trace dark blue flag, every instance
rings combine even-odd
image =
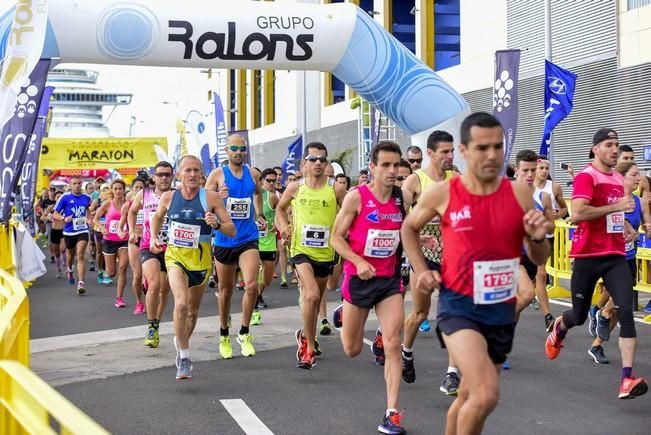
[[[282,181],[283,185],[286,181],[287,175],[294,172],[298,170],[297,163],[301,160],[302,156],[303,149],[302,136],[299,136],[296,140],[289,145],[288,150],[288,154],[286,158],[281,165],[283,173],[283,177]]]
[[[540,150],[540,155],[550,156],[550,151],[551,135],[553,130],[571,111],[573,107],[573,101],[577,76],[575,73],[560,67],[545,59],[545,107],[544,130]]]
[[[496,61],[495,68],[495,78],[493,92],[493,114],[500,122],[503,128],[504,136],[504,161],[501,173],[504,174],[513,149],[517,130],[518,122],[519,98],[518,94],[520,54],[520,50],[516,49],[510,50],[502,50],[496,51],[495,56]]]

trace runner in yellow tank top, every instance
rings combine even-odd
[[[288,185],[276,209],[276,216],[282,239],[290,240],[290,252],[299,280],[301,291],[301,306],[303,321],[303,328],[296,331],[298,349],[296,354],[299,368],[310,369],[315,365],[316,328],[320,302],[326,287],[328,277],[333,267],[334,251],[329,242],[337,208],[342,202],[346,192],[342,186],[332,184],[324,173],[328,162],[326,146],[317,142],[307,144],[303,153],[304,161],[302,167],[305,178]],[[288,212],[290,205],[292,210],[292,231],[290,235]]]
[[[428,138],[426,151],[430,161],[429,165],[424,169],[417,170],[405,180],[402,188],[405,205],[410,207],[416,204],[427,188],[438,182],[450,179],[454,176],[453,167],[453,137],[445,131],[433,131]],[[415,381],[415,373],[413,347],[418,331],[426,332],[430,330],[428,316],[431,304],[431,291],[413,291],[412,295],[413,301],[411,313],[406,317],[404,327],[404,339],[402,355],[403,365],[402,376],[406,383],[411,383]],[[430,269],[440,271],[440,265],[442,257],[442,246],[439,219],[436,219],[424,226],[421,232],[421,238],[422,250]],[[440,390],[448,395],[456,395],[459,383],[458,371],[453,361],[449,359],[449,366]],[[410,282],[415,283],[412,271]]]

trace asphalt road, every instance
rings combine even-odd
[[[296,370],[293,332],[300,324],[295,289],[279,289],[276,280],[267,297],[271,307],[263,312],[263,325],[253,329],[258,353],[254,358],[239,357],[239,347],[234,341],[235,359],[227,361],[218,359],[214,297],[207,293],[200,321],[192,341],[193,379],[176,382],[171,324],[161,325],[161,348],[154,350],[143,347],[140,328],[127,328],[143,322],[131,314],[132,306],[121,311],[112,306],[114,288],[89,287],[89,295],[81,298],[74,295],[74,288],[51,276],[39,281],[30,291],[32,315],[32,367],[41,376],[108,430],[116,434],[231,434],[254,433],[295,434],[347,434],[374,433],[386,406],[382,368],[372,365],[370,351],[366,350],[358,358],[350,359],[343,354],[337,333],[319,340],[325,352],[312,371]],[[541,313],[527,308],[520,319],[514,349],[510,358],[512,369],[501,374],[501,402],[485,426],[485,434],[602,434],[609,433],[648,434],[651,423],[651,394],[629,401],[617,400],[620,360],[614,339],[606,345],[606,353],[612,364],[599,366],[586,354],[590,339],[583,327],[572,331],[558,360],[548,362],[543,351],[545,335]],[[440,434],[444,432],[445,414],[451,400],[438,390],[447,364],[447,356],[439,347],[434,332],[420,334],[416,346],[417,383],[401,386],[401,407],[404,411],[404,425],[411,434]],[[639,336],[636,373],[651,378],[651,326],[637,323]],[[268,430],[243,430],[226,407],[231,399],[241,399]],[[367,338],[371,338],[377,323],[372,314],[367,325]],[[330,309],[335,306],[337,294],[330,294]],[[557,314],[565,308],[554,304],[553,309]],[[234,314],[233,323],[238,324],[238,316]],[[239,417],[250,424],[252,419]]]

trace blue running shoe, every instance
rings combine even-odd
[[[643,312],[647,313],[651,313],[651,299],[647,304],[642,310]]]
[[[431,328],[430,325],[429,320],[427,319],[423,321],[419,327],[419,331],[422,332],[429,332]]]
[[[506,370],[510,370],[511,367],[508,359],[504,361],[503,365],[503,369]]]
[[[67,274],[67,278],[70,285],[74,285],[75,283],[75,279],[74,275],[72,271],[68,271]]]
[[[333,313],[333,325],[337,328],[341,328],[343,323],[343,304],[341,304],[337,307],[336,307]]]
[[[596,330],[596,334],[600,339],[604,341],[608,341],[610,336],[610,320],[602,315],[602,310],[599,310],[596,314],[597,320],[595,330]]]
[[[192,364],[190,358],[183,358],[180,362],[179,366],[177,370],[176,376],[176,380],[189,379],[193,376],[191,374],[192,368]]]
[[[590,336],[595,337],[596,337],[597,333],[596,331],[597,323],[596,312],[597,314],[597,306],[594,306],[590,308],[588,315],[588,331]],[[550,332],[552,331],[547,331]]]
[[[389,415],[384,417],[381,423],[378,427],[378,430],[380,433],[392,435],[403,435],[408,432],[401,426],[401,413],[392,411]]]

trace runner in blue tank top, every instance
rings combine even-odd
[[[252,314],[257,303],[258,289],[257,277],[260,261],[258,246],[258,230],[265,229],[267,224],[264,216],[260,183],[260,172],[249,167],[244,163],[248,147],[243,137],[235,134],[228,137],[226,148],[229,163],[213,170],[207,180],[206,189],[217,190],[224,201],[226,209],[236,228],[236,234],[232,238],[219,233],[215,239],[214,255],[219,284],[220,352],[223,359],[232,359],[232,348],[228,325],[230,307],[237,265],[241,268],[245,284],[245,294],[242,301],[242,325],[237,338],[244,356],[254,356],[253,337],[248,333]]]
[[[54,210],[54,218],[65,222],[63,233],[66,245],[67,267],[67,275],[69,284],[74,285],[75,281],[73,270],[73,264],[75,260],[75,255],[77,258],[77,271],[79,279],[77,291],[78,296],[85,293],[85,287],[84,283],[85,275],[85,253],[89,237],[89,221],[90,217],[88,209],[91,202],[91,198],[81,192],[81,178],[77,176],[73,176],[70,183],[71,192],[64,194],[55,205]]]

